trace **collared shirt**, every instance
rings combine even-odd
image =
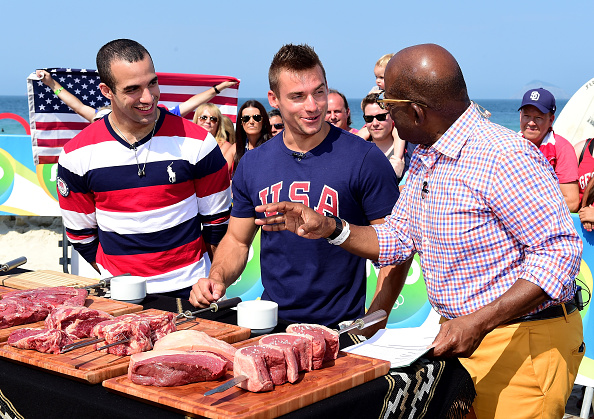
[[[531,312],[537,312],[548,306],[571,300],[575,291],[575,278],[579,271],[582,246],[559,188],[553,169],[536,147],[513,132],[482,117],[473,103],[432,147],[418,147],[412,159],[406,186],[391,215],[384,224],[374,226],[381,247],[377,266],[389,265],[405,260],[415,251],[419,254],[429,299],[440,314],[447,318],[470,314],[496,299],[509,289],[519,277],[540,286],[552,298]]]

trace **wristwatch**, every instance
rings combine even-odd
[[[336,226],[334,231],[331,235],[327,237],[327,240],[333,240],[335,239],[342,233],[343,229],[343,224],[341,219],[333,215],[328,215],[326,216],[332,218],[336,221]]]

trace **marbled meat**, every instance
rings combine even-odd
[[[150,322],[137,316],[133,317],[127,315],[122,316],[96,324],[93,328],[91,335],[98,338],[104,338],[105,342],[96,345],[96,348],[123,340],[128,338],[128,341],[105,349],[109,353],[120,356],[130,355],[149,350],[153,348],[151,337],[152,332],[150,326]]]
[[[45,320],[45,327],[48,329],[58,329],[63,330],[70,335],[79,338],[83,338],[90,337],[93,327],[97,324],[115,317],[103,311],[92,309],[82,306],[61,306],[51,311]]]
[[[339,351],[339,336],[337,332],[325,326],[314,324],[305,324],[292,324],[287,327],[287,332],[311,337],[313,345],[313,368],[318,369],[322,367],[323,362],[336,359]]]
[[[294,334],[282,333],[263,336],[259,341],[259,345],[271,347],[284,351],[287,371],[287,378],[290,383],[295,383],[298,379],[300,371],[312,371],[312,343],[307,337]]]
[[[8,339],[8,344],[21,349],[30,349],[45,353],[59,354],[64,346],[74,343],[72,339],[65,331],[54,329],[44,329],[24,328],[15,331],[11,333]]]
[[[235,355],[234,366],[234,376],[243,375],[249,378],[236,385],[252,392],[263,392],[273,390],[274,385],[284,384],[287,380],[287,373],[284,353],[280,350],[271,347],[263,346],[249,346],[238,349]]]

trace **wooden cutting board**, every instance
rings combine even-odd
[[[122,357],[95,351],[93,345],[74,350],[64,354],[46,354],[31,350],[18,349],[3,342],[0,346],[0,357],[39,368],[80,381],[96,384],[104,380],[127,373],[130,356]],[[231,343],[248,338],[251,330],[241,327],[203,319],[197,319],[180,325],[179,329],[191,329],[203,331],[211,336]],[[161,314],[166,312],[160,310],[149,309],[139,312],[150,314]]]
[[[104,381],[103,386],[118,393],[153,404],[161,404],[190,416],[203,416],[216,419],[229,418],[255,418],[262,419],[275,418],[329,397],[389,373],[390,362],[339,351],[338,359],[333,362],[327,362],[322,369],[300,374],[300,378],[296,383],[277,386],[272,392],[254,393],[235,387],[224,392],[205,397],[203,393],[222,384],[234,376],[229,373],[223,378],[215,381],[195,383],[176,387],[160,387],[136,385],[125,376],[117,377]],[[239,347],[257,343],[259,337],[233,345]]]
[[[85,302],[85,306],[94,309],[104,311],[114,316],[118,316],[124,314],[134,313],[142,310],[144,308],[141,305],[133,304],[101,297],[92,296],[88,296]],[[23,328],[44,328],[44,321],[40,321],[38,322],[10,327],[11,328],[0,329],[0,342],[5,342],[13,331]],[[0,294],[6,293],[2,288]],[[10,289],[11,292],[16,290]]]
[[[47,270],[41,270],[11,275],[7,275],[0,277],[0,285],[17,289],[32,289],[42,287],[65,286],[84,286],[93,285],[99,282],[99,279],[92,279],[55,271]]]

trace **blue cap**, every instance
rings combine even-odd
[[[544,113],[548,113],[549,112],[553,114],[555,113],[556,109],[555,99],[552,93],[547,90],[543,88],[539,88],[535,89],[531,89],[524,94],[522,102],[520,107],[518,110],[527,105],[531,105],[534,106]]]

